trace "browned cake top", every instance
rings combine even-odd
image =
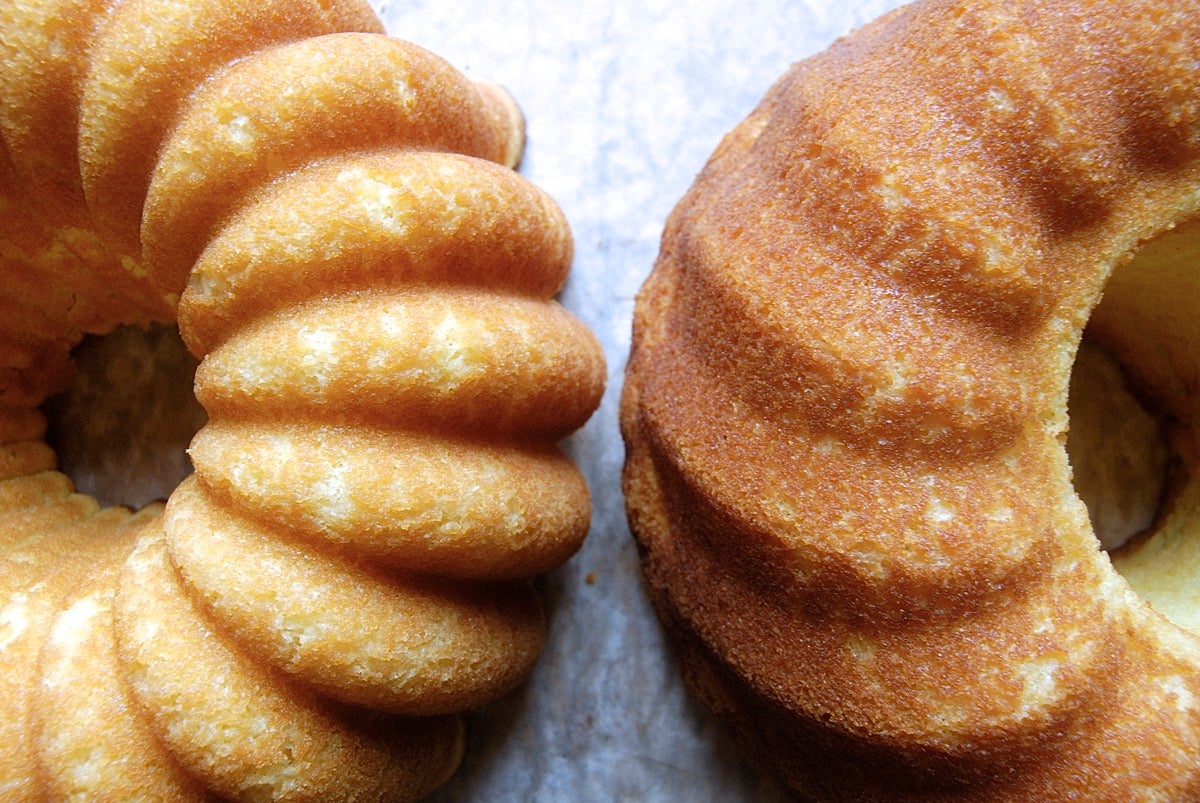
[[[1068,378],[1080,334],[1112,271],[1150,239],[1194,215],[1200,202],[1200,103],[1196,3],[928,3],[895,11],[790,70],[721,145],[668,222],[660,258],[639,299],[623,409],[631,519],[659,608],[684,642],[692,681],[785,780],[814,795],[902,794],[992,784],[1008,793],[1093,788],[1102,767],[1126,790],[1143,784],[1177,793],[1194,782],[1198,645],[1135,600],[1100,552],[1071,483],[1064,440]],[[1127,363],[1170,363],[1175,374],[1200,364],[1194,336],[1164,357],[1144,356],[1144,340],[1116,335],[1106,343]],[[1186,759],[1151,768],[1104,745],[1100,736],[1121,743],[1169,744]],[[1186,420],[1197,405],[1169,387],[1159,403]],[[1167,719],[1125,699],[1157,696],[1180,715]]]

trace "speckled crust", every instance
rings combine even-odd
[[[1157,257],[1129,261],[1140,245],[1194,216],[1200,203],[1200,5],[1193,3],[981,2],[922,2],[893,12],[791,69],[723,142],[668,222],[656,268],[639,295],[622,408],[628,508],[655,606],[677,642],[688,682],[736,731],[754,761],[802,796],[823,799],[1196,799],[1200,788],[1200,640],[1149,608],[1101,552],[1070,479],[1064,440],[1068,378],[1082,330],[1115,267],[1157,295],[1113,289],[1114,313],[1096,315],[1097,335],[1175,421],[1184,462],[1196,454],[1198,342],[1194,309],[1195,281]],[[1187,483],[1171,515],[1194,521],[1194,483]]]
[[[410,799],[424,795],[454,772],[464,748],[462,713],[508,692],[528,674],[540,651],[546,623],[529,579],[569,558],[585,536],[591,506],[582,476],[555,444],[586,421],[603,391],[604,361],[592,334],[554,301],[573,258],[570,231],[558,206],[513,171],[524,145],[521,112],[502,89],[473,82],[419,46],[386,37],[369,6],[356,0],[18,0],[0,6],[0,517],[4,556],[0,571],[0,798],[20,799]],[[201,362],[195,388],[209,419],[189,450],[197,471],[160,510],[103,510],[56,471],[37,406],[70,376],[70,350],[84,334],[177,317],[184,340]]]

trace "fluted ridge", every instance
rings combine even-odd
[[[58,1],[8,4],[0,13],[0,114],[3,283],[0,298],[18,317],[0,333],[0,399],[8,406],[0,433],[0,513],[20,536],[7,555],[0,639],[15,704],[0,757],[0,786],[7,798],[164,796],[323,800],[417,798],[445,780],[462,758],[462,713],[506,693],[529,673],[544,639],[544,616],[529,579],[569,558],[586,534],[590,509],[584,479],[555,444],[588,419],[603,386],[603,358],[591,333],[554,301],[572,260],[569,226],[553,201],[513,172],[524,142],[519,110],[501,89],[467,80],[436,55],[385,35],[369,7],[359,2],[172,0]],[[34,406],[63,385],[69,348],[85,333],[178,316],[183,340],[201,361],[195,389],[210,418],[190,449],[196,470],[160,511],[103,510],[56,472]]]

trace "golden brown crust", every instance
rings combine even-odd
[[[594,337],[556,302],[573,254],[569,227],[554,202],[512,171],[523,145],[522,115],[502,89],[469,81],[436,55],[385,36],[369,5],[359,0],[19,0],[0,9],[0,505],[4,717],[0,718],[0,795],[97,798],[410,799],[425,795],[456,770],[465,744],[461,713],[509,692],[531,672],[547,624],[530,579],[573,555],[587,531],[590,505],[583,477],[555,443],[586,421],[604,389],[604,360]],[[70,376],[69,350],[87,333],[175,317],[181,296],[180,334],[202,364],[195,386],[209,418],[190,452],[198,469],[134,543],[129,530],[157,513],[103,510],[58,473],[37,406]],[[74,547],[85,530],[106,554]]]
[[[29,694],[30,733],[47,799],[63,800],[85,798],[203,800],[209,797],[193,778],[184,773],[153,733],[140,706],[130,693],[118,666],[112,610],[118,575],[142,528],[161,514],[161,506],[147,508],[132,516],[125,515],[107,532],[89,532],[93,552],[103,548],[104,554],[93,556],[76,544],[65,547],[52,561],[56,569],[70,563],[76,551],[90,556],[85,580],[76,578],[52,622],[39,651]]]
[[[106,18],[97,43],[87,54],[91,64],[103,64],[105,69],[90,71],[82,89],[79,144],[82,179],[92,217],[110,245],[134,257],[141,253],[140,230],[143,206],[161,145],[187,96],[221,67],[271,45],[339,31],[383,32],[381,24],[365,1],[276,0],[265,3],[246,3],[217,0],[121,0]]]
[[[356,563],[310,543],[285,541],[277,529],[237,518],[215,503],[189,478],[173,494],[168,522],[170,556],[196,599],[222,627],[261,660],[344,703],[409,715],[436,715],[473,709],[511,690],[529,672],[541,649],[545,626],[539,602],[528,583],[471,584],[381,572],[375,567]]]
[[[579,547],[586,531],[590,509],[586,487],[572,463],[554,445],[524,447],[367,427],[335,426],[300,421],[285,423],[215,421],[197,434],[190,451],[206,493],[223,506],[264,522],[285,522],[293,535],[340,546],[384,564],[445,577],[507,579],[531,576],[563,561]],[[302,495],[288,489],[295,485],[306,489]]]
[[[1197,213],[1200,176],[1194,4],[1142,3],[1134,14],[1104,4],[927,2],[891,13],[788,72],[722,144],[668,222],[656,269],[639,296],[621,416],[629,456],[624,479],[631,524],[644,552],[648,583],[666,624],[679,638],[691,683],[735,728],[766,768],[802,794],[831,799],[1042,798],[1074,792],[1108,800],[1152,790],[1177,798],[1196,792],[1199,644],[1138,601],[1100,553],[1071,481],[1064,449],[1067,380],[1078,338],[1110,272],[1143,242]],[[1115,757],[1112,743],[1138,748]]]
[[[123,671],[137,698],[152,713],[154,731],[181,764],[220,794],[237,799],[260,794],[269,799],[325,800],[338,799],[412,800],[420,797],[442,782],[457,765],[463,748],[463,730],[457,716],[413,721],[372,718],[333,707],[307,689],[280,679],[275,671],[249,658],[228,635],[212,626],[179,585],[180,580],[168,558],[161,528],[156,534],[142,539],[125,565],[117,601],[118,648]]]
[[[116,508],[98,512],[96,501],[77,493],[60,498],[22,500],[3,514],[5,560],[0,569],[0,657],[5,668],[0,674],[1,705],[0,735],[4,749],[0,751],[0,791],[8,799],[29,799],[39,788],[41,774],[36,761],[36,718],[32,713],[39,676],[36,669],[41,647],[62,605],[96,567],[120,559],[122,552],[127,552],[138,526],[130,527],[130,513]]]
[[[160,153],[145,196],[141,240],[151,280],[163,293],[178,293],[194,263],[226,215],[268,181],[328,157],[383,148],[452,152],[498,162],[507,157],[509,129],[497,129],[476,86],[442,59],[410,43],[379,35],[349,33],[314,37],[260,51],[234,62],[213,76],[188,99]],[[277,86],[290,88],[281,95]]]
[[[277,180],[226,221],[194,265],[180,303],[179,320],[192,350],[209,353],[227,339],[235,325],[306,299],[314,286],[330,294],[343,294],[365,286],[412,284],[467,286],[547,300],[562,288],[572,259],[572,242],[566,218],[548,196],[513,172],[493,164],[450,154],[393,151],[349,156],[319,162]],[[474,190],[465,198],[455,189],[468,181]],[[282,221],[274,210],[283,207],[293,211]]]

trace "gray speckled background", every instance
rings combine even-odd
[[[663,221],[723,135],[744,116],[790,63],[823,48],[838,36],[898,4],[893,0],[753,0],[739,4],[658,0],[558,2],[547,0],[502,4],[398,0],[379,4],[389,32],[434,50],[470,75],[503,84],[515,96],[527,118],[528,144],[521,172],[556,198],[572,223],[576,241],[576,263],[562,302],[590,325],[606,347],[610,379],[602,408],[568,446],[586,474],[593,492],[594,524],[583,551],[544,583],[552,624],[547,648],[536,674],[520,693],[472,717],[470,750],[462,770],[436,800],[591,801],[769,801],[780,795],[741,763],[720,728],[684,691],[642,590],[634,547],[626,525],[618,481],[623,451],[615,419],[635,294],[654,262]]]

